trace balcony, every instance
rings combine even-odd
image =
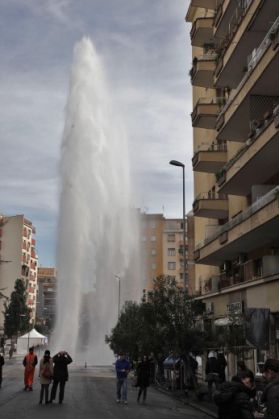
[[[259,45],[262,40],[263,34],[269,30],[270,25],[279,14],[279,3],[272,0],[267,0],[263,3],[262,0],[247,0],[237,3],[229,0],[225,0],[216,13],[214,39],[219,46],[221,54],[220,63],[217,67],[215,83],[215,87],[225,87],[236,88],[243,77],[243,71],[247,66],[247,56]]]
[[[216,8],[223,0],[191,0],[190,7],[209,9],[211,9],[215,10]]]
[[[209,193],[204,193],[197,196],[193,204],[194,215],[198,217],[221,219],[228,217],[228,203],[227,196],[220,194],[208,192]]]
[[[274,111],[273,115],[267,113],[262,125],[257,130],[253,136],[224,167],[225,177],[224,181],[220,187],[219,191],[223,193],[242,196],[246,196],[250,193],[254,185],[261,185],[265,184],[274,176],[278,173],[279,138],[279,121],[277,121],[277,115]],[[279,116],[279,106],[278,108],[278,118]]]
[[[194,22],[190,33],[192,46],[196,46],[201,47],[206,43],[210,42],[212,40],[213,34],[213,28],[214,18],[212,17],[200,17],[202,18],[197,18]]]
[[[226,143],[213,143],[210,147],[204,150],[200,149],[195,153],[192,159],[193,170],[197,172],[215,173],[222,168],[227,161],[227,148]]]
[[[215,97],[213,98],[200,98],[197,102],[195,107],[191,115],[192,121],[192,126],[194,127],[210,129],[214,129],[216,124],[217,118],[220,113],[221,109],[225,102],[224,98]]]
[[[191,82],[193,86],[197,86],[201,87],[212,88],[213,86],[213,77],[216,67],[216,60],[217,54],[208,54],[201,56],[193,58],[193,65],[191,71],[190,69]]]
[[[277,186],[259,199],[247,209],[235,217],[225,224],[216,228],[215,232],[210,235],[202,242],[195,247],[195,259],[197,263],[219,266],[227,260],[232,260],[237,258],[240,252],[248,253],[264,246],[275,247],[279,247],[279,239],[278,235],[279,223],[279,207],[278,203],[279,187]]]
[[[237,141],[246,141],[250,136],[252,128],[255,120],[257,122],[262,119],[267,112],[272,112],[279,102],[279,85],[275,82],[279,67],[279,56],[278,52],[279,38],[278,32],[279,28],[279,19],[278,17],[261,44],[253,53],[249,58],[247,72],[238,86],[222,110],[217,120],[216,126],[219,131],[217,137],[219,139]]]

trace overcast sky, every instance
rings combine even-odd
[[[136,183],[138,199],[135,205],[149,212],[164,212],[166,217],[182,217],[182,171],[167,164],[172,158],[186,163],[186,209],[191,210],[192,194],[192,182],[191,163],[192,154],[191,103],[191,91],[188,74],[191,60],[189,36],[189,28],[184,19],[188,6],[189,0],[0,0],[0,91],[1,97],[0,130],[1,159],[0,170],[0,213],[13,215],[23,213],[33,222],[37,229],[37,249],[41,266],[54,265],[59,182],[58,171],[64,116],[74,44],[85,35],[91,38],[102,58],[108,82],[127,132],[132,167]]]

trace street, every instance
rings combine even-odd
[[[40,387],[37,368],[35,373],[34,392],[23,392],[23,368],[20,360],[5,361],[2,388],[0,392],[0,405],[1,417],[8,419],[43,418],[76,419],[86,418],[103,419],[146,419],[173,418],[206,419],[207,416],[159,392],[153,388],[149,388],[146,405],[136,403],[137,390],[129,382],[128,399],[128,405],[116,404],[115,397],[115,381],[113,367],[92,367],[84,368],[74,366],[69,369],[70,378],[66,386],[64,403],[60,406],[59,403],[38,405]]]

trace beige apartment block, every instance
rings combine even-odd
[[[30,309],[31,316],[30,320],[34,323],[36,311],[37,268],[38,262],[38,257],[36,253],[36,243],[34,236],[36,232],[33,224],[22,215],[10,216],[0,215],[0,287],[4,295],[9,299],[14,287],[15,281],[19,278],[23,279],[26,285],[27,295],[27,304]],[[3,309],[4,311],[4,299],[0,299],[0,334],[3,334],[4,320]]]
[[[144,270],[146,289],[148,291],[152,290],[153,286],[153,281],[157,276],[164,275],[169,275],[175,277],[177,283],[183,285],[183,219],[167,219],[161,214],[153,214],[141,213],[141,239]]]
[[[170,276],[174,277],[178,285],[182,287],[184,286],[184,268],[183,245],[183,219],[165,219],[163,233],[163,273]],[[187,284],[188,275],[187,256],[188,258],[187,249],[187,244],[186,246],[186,280]]]
[[[255,363],[268,355],[279,356],[279,163],[279,2],[272,0],[191,0],[185,20],[193,25],[190,34],[192,49],[192,67],[190,71],[193,93],[193,111],[191,116],[193,129],[193,152],[194,192],[192,234],[194,238],[194,268],[191,272],[191,281],[206,306],[205,316],[207,323],[214,327],[224,324],[233,310],[243,314],[247,308],[270,309],[270,340],[268,349],[256,348],[253,356]]]

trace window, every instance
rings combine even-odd
[[[146,242],[146,236],[142,236],[142,242]]]
[[[176,251],[175,248],[168,248],[168,256],[175,256],[176,255]]]
[[[150,239],[150,241],[155,242],[156,240],[156,236],[152,235]]]
[[[176,262],[168,262],[168,270],[175,270],[176,268]]]
[[[157,266],[156,263],[152,263],[151,266],[152,270],[156,270]]]
[[[167,237],[167,241],[170,242],[175,242],[175,233],[168,233]]]
[[[156,253],[156,249],[152,249],[151,251],[151,255],[154,256],[155,256],[157,252]]]

